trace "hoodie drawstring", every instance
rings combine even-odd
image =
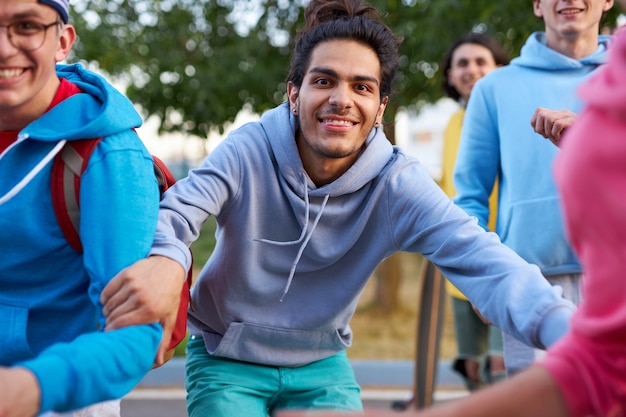
[[[60,140],[48,153],[26,176],[4,195],[0,199],[0,205],[1,205],[8,201],[25,188],[28,183],[59,153],[67,141],[68,140]],[[0,159],[9,152],[8,151],[22,141],[14,143],[10,146],[0,155]]]
[[[302,233],[298,239],[293,241],[287,241],[283,242],[266,239],[253,239],[257,241],[270,244],[280,246],[294,245],[300,243],[302,243],[294,260],[291,267],[286,285],[281,296],[279,301],[282,302],[289,290],[294,277],[297,265],[307,245],[310,240],[315,229],[320,220],[330,196],[330,193],[325,196],[321,206],[320,211],[316,217],[311,227],[311,229],[307,234],[308,225],[309,221],[310,203],[308,195],[308,190],[306,174],[303,173],[304,184],[305,212],[305,223],[302,229]]]

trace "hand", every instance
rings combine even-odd
[[[182,287],[185,283],[185,270],[179,263],[169,258],[161,256],[153,256],[139,261],[118,273],[104,289],[101,295],[101,301],[104,307],[103,312],[106,318],[105,330],[111,330],[132,325],[145,324],[160,322],[163,328],[163,336],[157,354],[156,365],[162,365],[165,360],[165,353],[169,345],[173,328],[177,317]]]
[[[536,132],[548,139],[558,147],[563,132],[575,122],[577,115],[569,110],[552,110],[539,107],[535,111],[531,119],[531,125]]]
[[[475,313],[480,319],[484,324],[489,325],[493,325],[493,323],[483,316],[479,310],[472,304],[471,303],[472,308]]]
[[[37,415],[40,407],[41,397],[40,387],[36,377],[32,372],[25,368],[16,367],[10,368],[0,367],[0,417],[33,417]]]
[[[398,417],[398,411],[392,410],[377,410],[372,409],[370,410],[365,410],[362,412],[318,411],[300,411],[294,410],[284,411],[280,411],[275,415],[278,417]],[[418,416],[417,411],[413,411],[409,410],[402,413],[401,416]]]

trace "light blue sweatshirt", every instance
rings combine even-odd
[[[151,368],[161,336],[161,327],[157,324],[131,327],[102,333],[105,323],[99,298],[102,289],[120,270],[147,255],[156,229],[159,197],[151,157],[132,129],[141,124],[141,119],[130,102],[100,77],[76,65],[56,67],[58,75],[77,85],[83,92],[61,102],[21,131],[16,142],[0,156],[0,350],[0,366],[22,366],[34,372],[40,384],[42,396],[40,412],[74,410],[96,402],[120,397],[130,391]],[[84,250],[83,256],[70,247],[62,233],[53,210],[50,185],[52,162],[45,163],[38,173],[35,166],[46,158],[62,139],[76,140],[104,136],[91,157],[81,183],[81,212],[80,235]],[[20,185],[29,173],[36,173],[33,178]]]
[[[454,182],[457,192],[455,203],[472,216],[476,217],[481,226],[486,227],[489,215],[488,201],[495,179],[499,177],[499,196],[496,232],[506,244],[529,262],[538,265],[545,276],[581,272],[581,267],[568,241],[564,228],[559,198],[551,167],[559,148],[533,131],[530,122],[537,107],[578,112],[582,105],[576,94],[577,88],[598,66],[606,61],[609,37],[600,36],[600,45],[596,52],[580,60],[571,59],[547,47],[544,33],[538,32],[531,35],[522,49],[520,57],[511,61],[510,65],[498,69],[479,80],[472,91],[466,112],[455,169]]]
[[[379,262],[397,251],[421,252],[441,268],[444,274],[495,323],[529,343],[539,346],[549,345],[565,333],[574,306],[559,297],[558,292],[547,284],[536,267],[525,262],[499,241],[495,234],[486,232],[449,200],[419,162],[391,145],[380,128],[373,130],[361,155],[350,169],[332,183],[317,188],[305,172],[295,142],[296,123],[286,103],[263,114],[261,121],[248,124],[233,132],[206,158],[202,165],[169,189],[162,203],[153,253],[168,256],[188,268],[189,261],[187,246],[196,239],[203,223],[211,214],[217,218],[217,245],[193,289],[189,325],[190,334],[202,337],[209,352],[222,357],[274,366],[298,366],[330,356],[351,346],[352,334],[349,324],[360,294]]]

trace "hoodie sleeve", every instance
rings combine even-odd
[[[489,197],[492,191],[498,174],[499,164],[499,138],[494,111],[490,103],[492,102],[486,94],[486,86],[482,79],[475,85],[469,100],[463,124],[458,153],[453,176],[454,184],[457,193],[454,199],[455,203],[471,216],[476,217],[480,226],[487,230],[489,218]]]
[[[152,158],[131,130],[124,133],[107,137],[97,147],[82,178],[80,203],[81,207],[80,234],[84,249],[83,262],[90,279],[89,296],[98,311],[99,328],[103,329],[105,323],[99,298],[103,288],[119,271],[147,255],[154,236],[158,212],[158,190],[153,170]],[[39,380],[42,393],[41,412],[74,410],[97,402],[121,397],[130,391],[152,367],[161,336],[161,325],[153,324],[130,327],[106,332],[96,331],[82,335],[66,343],[56,343],[31,360],[18,364],[31,370]]]
[[[191,266],[191,257],[188,248],[198,237],[202,226],[209,216],[219,216],[225,207],[239,192],[241,185],[241,157],[237,147],[237,135],[246,135],[246,129],[240,129],[237,133],[233,133],[224,141],[206,158],[201,166],[190,171],[188,177],[182,179],[169,188],[162,201],[157,230],[152,249],[150,254],[165,256],[179,262],[187,271]]]
[[[572,303],[562,298],[558,287],[551,287],[541,274],[539,268],[526,262],[512,250],[502,243],[495,233],[485,231],[476,222],[449,200],[436,183],[429,178],[427,172],[415,164],[407,164],[402,173],[393,177],[387,187],[389,205],[389,223],[394,230],[395,239],[400,250],[421,253],[438,267],[450,282],[454,285],[478,308],[481,313],[498,327],[527,344],[540,348],[550,346],[567,332],[570,318],[575,308]]]

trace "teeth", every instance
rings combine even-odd
[[[0,78],[6,78],[15,77],[20,75],[22,71],[21,69],[3,69],[5,70],[0,70]]]
[[[577,13],[581,11],[581,9],[564,9],[563,11],[562,9],[560,13],[564,14],[568,14]]]
[[[353,123],[349,121],[342,120],[328,119],[322,119],[322,123],[330,123],[334,124],[350,126],[354,124]]]

